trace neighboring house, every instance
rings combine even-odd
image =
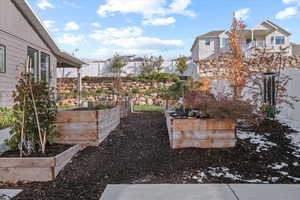
[[[109,67],[110,63],[110,59],[106,59],[108,60],[90,60],[84,61],[87,63],[81,70],[82,77],[88,76],[91,77],[112,77],[115,75],[114,74],[110,72]],[[140,75],[141,71],[141,66],[144,60],[145,59],[141,57],[129,56],[128,56],[123,57],[127,60],[128,64],[124,67],[123,71],[125,72],[120,75],[124,77],[129,76],[136,76]],[[179,74],[176,70],[176,59],[164,59],[161,72],[171,74]],[[58,68],[57,73],[58,78],[67,77],[72,78],[70,77],[75,77],[77,76],[77,72],[73,69],[59,69]],[[188,69],[184,74],[184,76],[194,76],[192,75],[197,73],[192,70],[196,69],[191,59],[189,59],[188,64]]]
[[[56,67],[70,67],[79,68],[85,63],[80,60],[60,50],[47,30],[32,9],[26,0],[0,0],[0,107],[10,107],[13,105],[12,92],[14,91],[17,82],[16,77],[20,75],[20,72],[25,70],[25,64],[27,57],[32,61],[29,70],[33,74],[35,81],[46,81],[52,86],[56,87]]]
[[[300,55],[300,49],[299,45],[294,44],[290,42],[291,33],[279,26],[268,20],[267,20],[257,25],[252,29],[240,31],[240,37],[242,44],[242,48],[245,53],[246,58],[252,55],[254,47],[259,48],[263,48],[275,51],[275,52],[283,48],[288,47],[287,56],[296,56]],[[195,40],[191,49],[193,61],[197,61],[205,59],[209,59],[214,58],[225,52],[229,51],[229,45],[230,31],[224,30],[218,31],[212,31],[208,33],[198,36]]]

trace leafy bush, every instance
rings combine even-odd
[[[73,110],[86,111],[101,110],[110,109],[114,107],[110,105],[106,105],[100,104],[101,105],[87,107],[85,108],[77,108]]]
[[[15,121],[15,119],[13,115],[13,111],[11,109],[5,108],[0,108],[0,130],[6,128],[10,126],[12,126]]]
[[[57,108],[55,98],[54,88],[50,88],[49,84],[44,82],[34,82],[30,74],[23,72],[16,86],[16,90],[13,94],[15,104],[13,108],[13,116],[16,120],[12,127],[11,134],[11,138],[6,141],[9,146],[14,149],[20,149],[21,155],[25,153],[28,154],[38,151],[45,153],[46,144],[51,142],[53,138],[57,133],[56,128],[54,123],[56,119]]]
[[[138,94],[140,92],[138,88],[132,88],[131,92],[134,94]]]
[[[143,75],[143,74],[133,78],[135,81],[139,81],[143,82],[152,81],[169,82],[179,82],[180,80],[180,78],[175,74],[171,74],[156,72],[154,72],[148,75]]]

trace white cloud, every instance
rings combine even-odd
[[[58,42],[61,44],[73,46],[78,46],[84,42],[84,36],[82,35],[76,35],[65,33],[67,34],[64,34],[60,37],[58,38]]]
[[[44,10],[48,8],[54,8],[54,5],[52,4],[47,0],[39,0],[37,5],[39,8]]]
[[[114,45],[119,46],[126,49],[143,49],[162,50],[168,50],[173,48],[178,47],[183,45],[183,41],[179,40],[162,40],[158,38],[150,37],[132,37],[130,38],[123,38],[110,40],[104,41],[105,46],[106,45]]]
[[[186,10],[189,5],[191,2],[191,0],[175,0],[169,5],[170,11],[168,12],[172,13],[185,15],[193,17],[197,15],[192,11],[190,10]]]
[[[175,0],[168,6],[166,2],[166,0],[125,0],[106,0],[106,3],[100,6],[97,12],[101,17],[106,17],[115,13],[116,12],[124,13],[125,14],[130,13],[134,13],[143,15],[143,17],[148,18],[152,17],[155,15],[163,16],[169,14],[179,14],[191,16],[195,16],[195,12],[186,9],[191,2],[191,0]]]
[[[100,41],[101,47],[97,52],[98,54],[107,55],[113,55],[114,53],[127,54],[135,54],[139,55],[160,52],[168,51],[180,47],[184,44],[182,40],[170,40],[172,39],[164,40],[159,38],[153,37],[147,37],[142,35],[143,31],[141,28],[133,26],[134,27],[116,28],[108,28],[101,30],[97,30],[90,34],[89,37],[96,40]]]
[[[95,23],[91,23],[91,26],[98,28],[101,27],[101,26],[102,25],[97,22],[93,22]]]
[[[298,14],[298,8],[296,7],[288,7],[281,11],[276,14],[275,18],[278,19],[282,20],[283,19],[288,19]]]
[[[44,20],[43,22],[44,24],[48,29],[53,27],[56,22],[53,20]]]
[[[61,0],[63,3],[69,6],[76,8],[82,8],[82,7],[78,5],[71,1],[65,0]]]
[[[281,0],[284,2],[282,3],[289,4],[296,3],[300,4],[300,0]]]
[[[249,15],[248,15],[250,11],[250,8],[243,8],[245,9],[241,9],[235,12],[235,17],[238,19],[247,20],[245,19],[249,18]]]
[[[91,34],[90,35],[91,38],[97,40],[106,40],[118,38],[134,37],[139,36],[141,35],[143,31],[141,28],[137,27],[127,27],[125,28],[107,28],[103,30],[97,30],[95,31]]]
[[[70,22],[69,22],[65,25],[65,29],[66,31],[75,30],[79,30],[79,26],[76,22],[72,21]]]
[[[55,28],[55,23],[57,23],[53,20],[44,20],[43,23],[49,31],[56,32],[60,30],[57,28]]]
[[[164,11],[163,7],[165,3],[165,0],[125,0],[127,1],[121,0],[106,0],[106,4],[100,6],[97,12],[100,16],[104,17],[108,15],[110,13],[118,12],[123,13],[137,13],[141,14],[145,16],[150,16],[154,14],[162,14]]]
[[[112,56],[116,54],[123,55],[138,55],[142,56],[142,55],[146,56],[147,55],[156,53],[158,51],[153,50],[149,50],[133,49],[125,49],[121,50],[118,48],[106,48],[100,47],[102,48],[99,48],[95,51],[94,55],[98,57],[106,58],[110,58]]]
[[[144,25],[151,25],[156,26],[169,25],[174,24],[176,21],[176,19],[172,17],[167,17],[169,18],[151,18],[143,20],[142,23]]]

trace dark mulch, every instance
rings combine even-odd
[[[132,114],[126,122],[122,122],[121,127],[113,132],[99,147],[89,147],[82,151],[61,173],[54,182],[42,183],[20,184],[18,186],[26,190],[16,199],[34,199],[38,200],[47,199],[55,200],[62,199],[88,199],[97,200],[99,199],[107,184],[150,183],[197,183],[200,181],[194,176],[198,176],[200,172],[207,172],[208,167],[226,167],[230,169],[230,173],[241,175],[244,180],[256,179],[258,178],[264,181],[270,181],[273,176],[279,177],[276,183],[294,183],[292,179],[279,174],[274,170],[267,166],[277,162],[286,162],[289,166],[284,168],[284,170],[296,176],[300,177],[300,167],[294,167],[292,163],[300,160],[291,154],[291,150],[290,142],[284,135],[293,131],[288,128],[276,122],[268,121],[259,128],[253,127],[243,128],[250,130],[257,129],[258,134],[263,134],[266,132],[272,132],[268,138],[278,145],[267,151],[257,152],[256,149],[257,145],[253,144],[246,140],[239,140],[237,147],[230,149],[215,149],[211,150],[199,149],[170,150],[167,131],[163,113],[159,112],[141,112]],[[234,180],[223,177],[214,177],[207,173],[203,183],[243,183],[246,181],[238,180]]]
[[[31,154],[27,156],[23,155],[23,157],[53,157],[65,151],[74,145],[55,144],[52,145],[48,145],[46,149],[45,154],[44,154],[40,152],[36,152]],[[0,157],[19,157],[19,151],[6,151],[8,152],[4,152]]]

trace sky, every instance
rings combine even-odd
[[[279,25],[292,33],[291,42],[300,43],[300,0],[28,0],[35,12],[36,12],[58,44],[64,51],[75,54],[78,58],[101,59],[105,59],[110,57],[117,53],[123,55],[135,55],[140,56],[161,55],[165,57],[176,57],[182,55],[189,56],[191,47],[195,38],[200,35],[213,30],[229,30],[234,12],[237,17],[243,19],[248,28],[250,28],[263,21],[268,19]]]

